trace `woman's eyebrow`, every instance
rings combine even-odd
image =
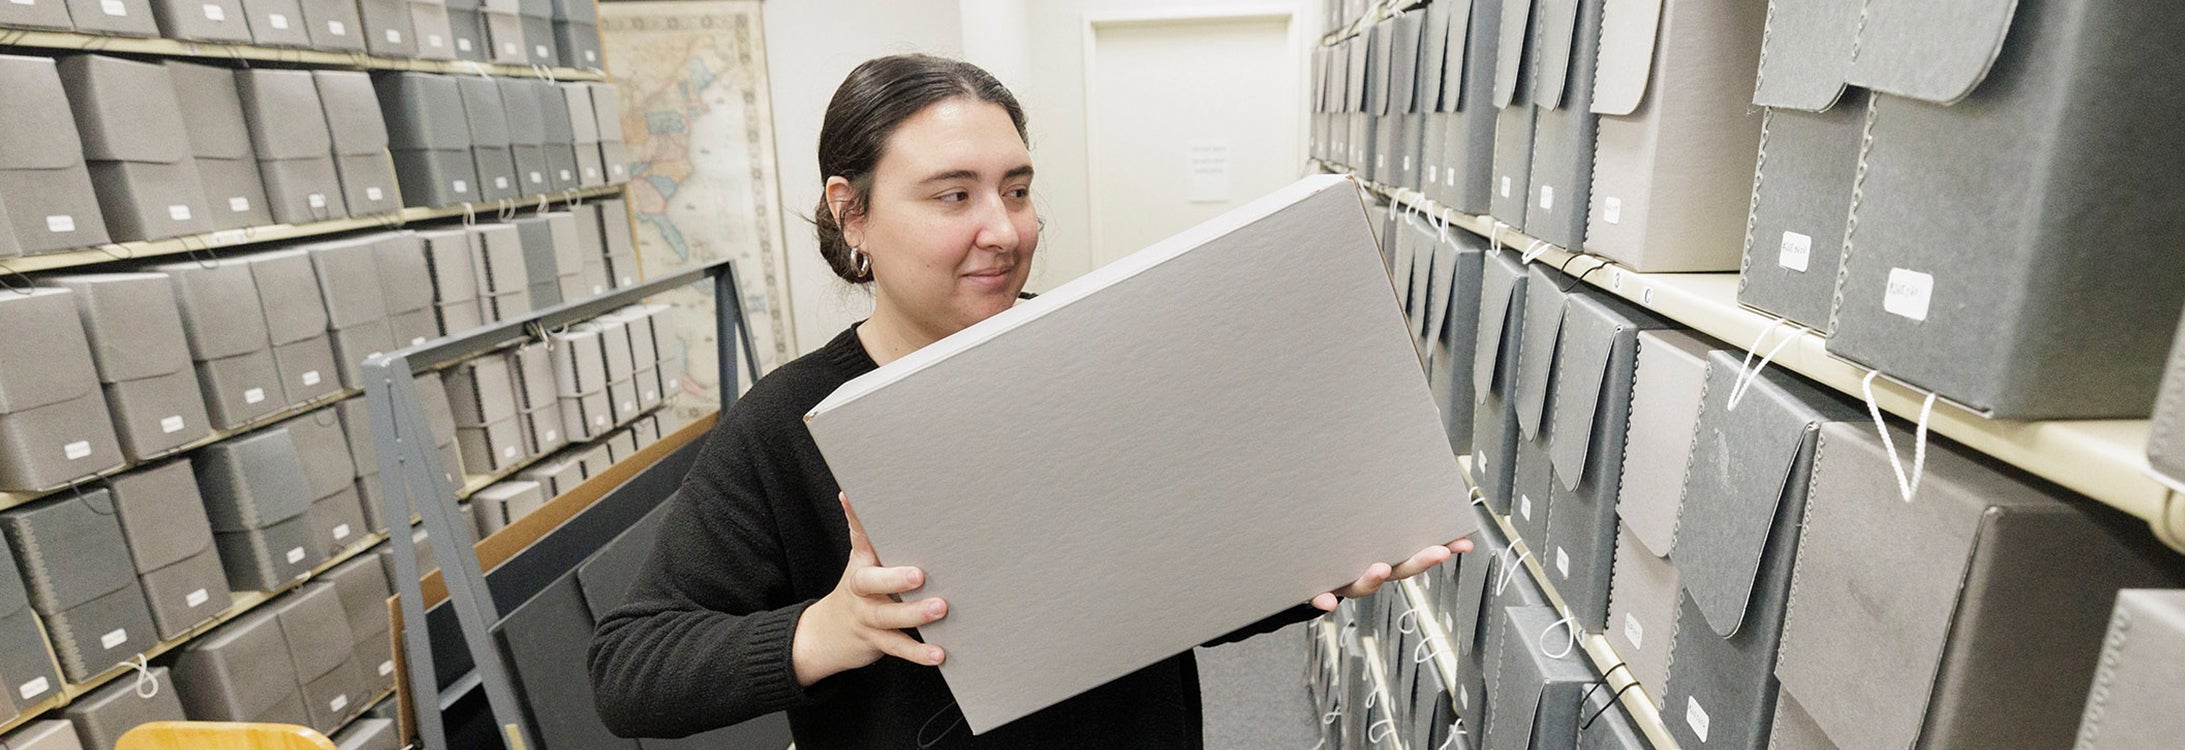
[[[975,180],[979,176],[976,171],[968,169],[955,169],[931,175],[918,182],[922,185],[931,183],[961,180]],[[1005,173],[1002,179],[1007,180],[1033,176],[1034,171],[1032,165],[1026,164],[1014,168]]]

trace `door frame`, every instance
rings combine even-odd
[[[1268,3],[1264,4],[1217,7],[1179,7],[1085,13],[1082,22],[1082,102],[1086,115],[1085,146],[1087,189],[1088,257],[1102,248],[1099,173],[1100,153],[1099,134],[1094,122],[1100,111],[1095,91],[1098,30],[1105,28],[1272,20],[1284,22],[1288,37],[1286,61],[1300,96],[1308,94],[1310,74],[1304,52],[1307,43],[1306,32],[1295,4]],[[1308,148],[1305,142],[1306,108],[1300,107],[1296,116],[1299,138],[1294,159],[1302,166]]]

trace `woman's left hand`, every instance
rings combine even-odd
[[[1334,611],[1341,599],[1366,597],[1380,589],[1385,583],[1413,577],[1448,560],[1454,555],[1472,551],[1472,541],[1468,538],[1444,544],[1427,547],[1393,568],[1385,563],[1373,563],[1364,575],[1342,588],[1315,596],[1310,603],[1322,611]]]

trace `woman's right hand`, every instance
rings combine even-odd
[[[856,514],[844,494],[839,496],[847,521],[852,548],[845,571],[834,590],[808,607],[800,618],[792,642],[793,665],[799,685],[808,687],[833,674],[869,665],[889,655],[922,665],[937,666],[946,658],[942,648],[913,640],[903,629],[918,627],[942,618],[946,613],[946,603],[937,597],[907,604],[891,597],[919,589],[924,583],[923,571],[914,567],[881,567]]]

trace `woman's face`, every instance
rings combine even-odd
[[[1003,107],[963,96],[937,102],[901,123],[891,135],[874,173],[864,215],[851,217],[843,226],[846,241],[870,255],[878,304],[890,306],[912,323],[945,336],[1010,307],[1026,283],[1038,237],[1038,220],[1029,195],[1033,174],[1029,152]],[[829,198],[838,206],[850,187],[837,176],[828,185]]]

